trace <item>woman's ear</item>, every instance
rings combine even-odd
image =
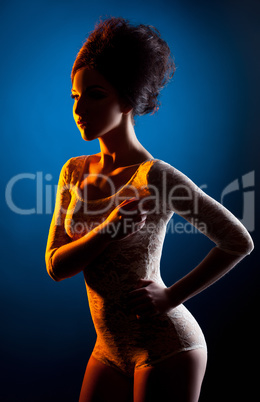
[[[127,115],[128,114],[132,112],[133,110],[134,109],[130,106],[128,105],[123,108],[123,113]]]
[[[125,100],[121,99],[121,109],[122,113],[126,115],[132,112],[133,108],[133,107],[128,104]]]

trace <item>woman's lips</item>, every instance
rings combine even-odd
[[[78,121],[78,125],[81,127],[84,127],[88,124],[84,121]]]

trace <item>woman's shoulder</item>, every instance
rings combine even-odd
[[[65,163],[63,167],[71,169],[74,169],[75,167],[82,166],[88,158],[88,163],[92,162],[94,163],[100,160],[100,153],[98,153],[96,154],[82,155],[74,157],[72,157]]]
[[[174,166],[170,163],[160,159],[155,159],[149,171],[149,182],[156,184],[162,184],[166,182],[173,185],[196,186],[193,182],[190,177],[189,177],[183,172]]]
[[[64,165],[63,166],[63,167],[68,168],[70,168],[74,166],[80,165],[84,162],[88,155],[82,155],[80,156],[72,157],[66,161]]]
[[[164,168],[173,168],[171,169],[175,168],[170,163],[163,160],[161,159],[155,158],[151,161],[153,161],[153,165],[155,170],[160,170]]]
[[[167,174],[173,174],[177,169],[171,164],[163,160],[159,159],[153,159],[151,165],[149,172],[149,177],[152,178],[156,178],[160,179],[161,176]]]
[[[80,156],[72,157],[66,161],[62,167],[61,172],[61,176],[64,178],[65,182],[71,182],[80,172],[87,157],[87,155],[82,155]]]

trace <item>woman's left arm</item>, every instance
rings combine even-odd
[[[179,214],[199,229],[203,228],[202,232],[216,244],[199,264],[190,272],[184,277],[168,288],[168,292],[174,306],[186,301],[206,288],[215,282],[223,276],[239,263],[244,257],[251,253],[254,248],[253,240],[247,230],[239,220],[227,209],[221,204],[201,190],[185,175],[173,167],[168,167],[166,184],[176,187],[173,196],[168,202],[173,210]]]
[[[228,272],[244,258],[247,254],[235,255],[226,252],[217,247],[213,247],[204,259],[190,272],[167,289],[167,291],[169,298],[169,306],[172,308],[188,300],[214,283]]]
[[[193,225],[215,243],[215,245],[201,262],[191,271],[185,276],[168,288],[164,288],[151,281],[140,280],[139,288],[131,293],[132,307],[139,309],[141,303],[144,307],[143,311],[147,311],[157,313],[161,313],[173,308],[189,299],[202,291],[222,277],[241,261],[244,257],[252,252],[254,245],[251,237],[247,230],[237,218],[227,209],[221,204],[204,192],[197,186],[185,175],[167,163],[163,162],[159,173],[155,177],[154,185],[159,189],[159,193],[168,196],[161,201],[161,208],[166,208],[166,210],[175,212]]]

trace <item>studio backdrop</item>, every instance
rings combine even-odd
[[[1,378],[0,399],[5,402],[77,402],[86,365],[95,342],[95,334],[88,306],[83,274],[57,283],[48,276],[45,265],[44,256],[49,227],[54,207],[56,188],[61,167],[71,157],[99,152],[99,141],[83,142],[72,116],[72,109],[70,72],[75,58],[84,41],[100,17],[121,16],[133,22],[154,25],[170,46],[177,68],[173,79],[160,94],[161,107],[156,114],[137,118],[135,128],[138,139],[154,157],[169,163],[187,175],[208,194],[220,202],[239,218],[249,231],[255,243],[255,250],[232,271],[217,283],[186,303],[205,333],[209,351],[208,367],[201,393],[201,402],[254,401],[256,390],[255,356],[257,348],[257,325],[256,294],[259,281],[257,251],[256,181],[259,175],[259,72],[260,62],[259,1],[215,1],[197,0],[124,2],[117,0],[91,2],[87,0],[18,1],[12,0],[1,4],[1,150],[1,277],[0,286],[1,308]],[[168,286],[195,267],[205,256],[213,245],[205,236],[175,214],[169,224],[161,261],[162,277]]]

